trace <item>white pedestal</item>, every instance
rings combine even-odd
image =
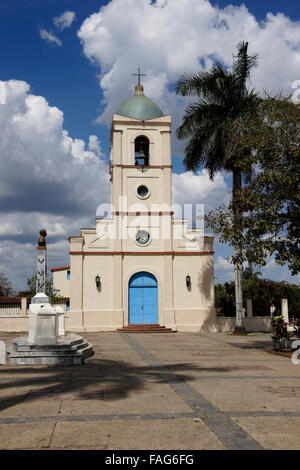
[[[59,336],[65,336],[65,316],[64,318],[65,313],[64,309],[60,307],[55,307],[56,313],[56,319],[57,317],[56,326],[56,334]]]
[[[38,293],[32,300],[29,311],[29,329],[28,342],[39,345],[51,345],[56,344],[56,311],[49,303],[48,297],[42,293]]]

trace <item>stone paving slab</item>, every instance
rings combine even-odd
[[[290,387],[285,387],[286,395],[275,393],[282,389],[280,382],[276,379],[264,378],[260,381],[245,377],[245,380],[235,379],[233,375],[231,379],[225,383],[216,378],[214,379],[207,378],[203,380],[187,382],[198,391],[215,406],[222,411],[276,411],[281,411],[290,412],[299,411],[299,398],[290,391],[294,389]]]
[[[84,338],[94,344],[95,355],[82,366],[12,366],[8,364],[0,366],[0,448],[9,449],[151,449],[299,449],[300,409],[300,366],[294,366],[289,358],[267,354],[263,348],[272,346],[269,334],[259,334],[236,337],[225,333],[211,334],[185,333],[141,335],[143,334],[103,333],[83,333]],[[13,338],[23,334],[0,334],[0,340],[5,340],[9,344]]]
[[[46,416],[50,416],[57,415],[59,410],[59,402],[54,400],[40,403],[39,401],[35,400],[33,401],[25,402],[23,401],[17,404],[0,411],[0,419],[11,417],[29,417]]]
[[[20,449],[31,449],[35,450],[43,448],[49,448],[55,424],[40,424],[38,423],[33,426],[28,424],[18,424],[0,425],[0,437],[1,449],[11,450]]]
[[[256,439],[262,444],[264,448],[271,450],[299,450],[300,446],[300,417],[289,417],[240,417],[234,419],[245,431]]]
[[[110,393],[97,395],[95,391],[91,393],[83,395],[84,398],[75,397],[72,401],[68,399],[61,402],[61,415],[84,414],[91,414],[130,413],[148,414],[152,413],[185,412],[191,411],[188,405],[175,394],[175,392],[168,390],[163,390],[158,392],[153,391],[147,392],[139,392],[134,394],[134,396],[124,397],[119,401],[117,395],[115,400],[112,398]],[[170,387],[164,386],[168,389]]]
[[[190,419],[178,419],[176,420],[157,420],[144,422],[140,420],[126,421],[116,421],[103,424],[104,423],[58,423],[55,429],[51,445],[57,448],[62,447],[68,448],[81,447],[87,445],[87,441],[86,436],[89,435],[88,445],[94,447],[100,446],[100,448],[119,450],[131,449],[136,450],[159,449],[175,450],[180,449],[224,449],[223,445],[203,422]]]

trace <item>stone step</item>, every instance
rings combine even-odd
[[[75,350],[81,347],[82,349],[87,342],[82,337],[75,335],[69,335],[65,337],[57,337],[57,343],[52,345],[39,345],[33,344],[28,342],[28,337],[22,337],[16,338],[13,342],[13,346],[15,351],[19,352],[34,351],[38,350],[41,351],[45,350],[50,351],[64,351],[69,349],[73,349]]]
[[[93,346],[92,344],[88,344],[84,349],[81,349],[81,350],[77,352],[80,353],[83,358],[92,357],[90,356],[94,355]]]
[[[85,348],[89,344],[88,341],[84,341],[80,344],[78,344],[76,345],[71,347],[71,349],[75,351],[79,351]]]
[[[16,365],[41,365],[45,364],[56,365],[63,365],[82,364],[86,358],[91,357],[94,353],[93,349],[93,345],[89,344],[86,347],[77,351],[68,351],[63,353],[53,352],[30,352],[16,353],[13,351],[7,351],[9,358],[9,363]]]
[[[48,364],[53,365],[63,365],[82,364],[84,360],[94,354],[93,346],[80,336],[71,334],[65,336],[57,337],[57,344],[51,345],[37,345],[29,343],[27,337],[16,338],[13,343],[14,343],[13,348],[8,350],[9,363],[16,365],[44,365]]]
[[[48,351],[44,350],[26,351],[20,351],[8,350],[8,353],[10,357],[53,357],[61,357],[68,356],[81,355],[84,350],[89,348],[90,346],[88,343],[84,349],[74,350],[70,349],[62,351],[57,351],[53,350],[53,351],[48,350]]]
[[[170,328],[167,328],[158,324],[135,324],[133,325],[129,325],[122,327],[124,328],[117,329],[118,332],[131,333],[174,333],[177,331]]]

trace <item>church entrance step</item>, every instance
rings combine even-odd
[[[166,328],[165,326],[161,326],[157,324],[131,324],[127,326],[122,327],[124,328],[117,329],[117,332],[132,333],[174,333],[177,331],[170,328]]]

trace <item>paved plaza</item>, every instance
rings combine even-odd
[[[82,366],[12,366],[8,364],[0,366],[0,449],[81,449],[118,450],[124,449],[149,450],[164,449],[201,450],[244,449],[248,450],[267,449],[300,449],[300,365],[293,365],[290,358],[270,354],[263,350],[271,345],[270,334],[257,333],[245,336],[235,336],[223,333],[213,334],[180,333],[160,334],[101,333],[82,334],[94,347],[95,355]],[[17,334],[0,333],[0,340],[5,340],[8,348]]]

